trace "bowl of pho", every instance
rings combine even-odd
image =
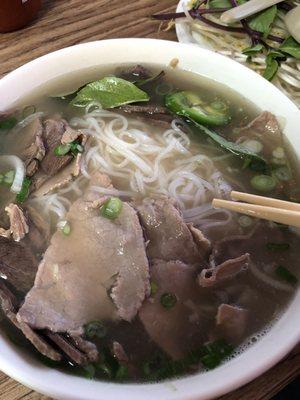
[[[296,202],[300,200],[298,168],[300,114],[296,106],[275,87],[254,72],[223,56],[194,46],[149,39],[119,39],[87,43],[54,52],[29,63],[7,75],[0,82],[0,132],[1,136],[0,173],[1,208],[0,241],[0,369],[13,378],[43,394],[59,399],[86,400],[134,400],[159,398],[165,400],[210,399],[235,389],[260,375],[287,354],[299,340],[300,332],[298,281],[300,277],[298,264],[300,239],[297,229],[212,207],[213,198],[229,199],[232,189]]]

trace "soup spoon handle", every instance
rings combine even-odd
[[[227,24],[239,21],[244,18],[248,17],[271,6],[281,2],[283,0],[251,0],[237,7],[235,7],[223,13],[220,18],[222,22]]]

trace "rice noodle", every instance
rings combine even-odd
[[[253,263],[251,263],[250,268],[251,271],[256,278],[260,280],[277,290],[281,290],[289,292],[293,292],[293,290],[294,290],[292,286],[286,283],[281,282],[271,277],[257,268],[257,266]]]
[[[111,195],[120,196],[125,198],[139,196],[162,194],[174,197],[183,210],[194,209],[210,202],[215,197],[225,197],[226,191],[231,189],[206,153],[218,154],[215,148],[209,145],[192,145],[189,136],[181,130],[177,119],[173,120],[168,129],[164,130],[159,126],[150,125],[145,122],[113,112],[101,109],[96,103],[86,109],[86,114],[81,118],[77,117],[70,119],[70,125],[75,128],[81,129],[89,138],[84,151],[81,164],[81,176],[55,193],[32,200],[38,208],[57,224],[57,220],[63,220],[70,205],[70,200],[82,195],[84,189],[94,171],[101,171],[110,176],[116,189],[92,188],[97,192],[104,195]],[[196,215],[196,220],[204,219],[204,225],[208,227],[229,224],[232,214],[226,211],[222,213],[211,209],[210,214]],[[216,220],[212,221],[212,216],[216,216]]]
[[[249,67],[261,75],[266,67],[266,58],[262,55],[254,56],[250,62],[247,56],[242,53],[242,50],[251,46],[250,39],[247,35],[236,33],[229,33],[207,25],[199,20],[192,19],[188,12],[190,1],[183,1],[181,4],[186,17],[178,22],[188,24],[189,32],[191,36],[191,41],[199,44],[202,46],[204,45]],[[272,83],[278,87],[282,91],[300,107],[300,60],[293,58],[289,58],[281,64],[277,74]],[[278,10],[278,17],[273,24],[272,33],[281,37],[287,37],[288,33],[284,21],[284,13]],[[219,17],[212,14],[205,16],[214,22],[220,23]],[[300,1],[293,1],[294,5],[299,5]],[[268,42],[274,48],[274,42]]]

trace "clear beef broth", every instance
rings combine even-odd
[[[131,225],[113,249],[103,251],[112,251],[111,257],[123,256],[132,230],[138,239],[147,243],[137,248],[150,262],[150,288],[144,290],[143,301],[135,311],[121,310],[114,290],[121,273],[117,268],[101,285],[105,288],[98,297],[115,304],[110,317],[84,322],[85,332],[52,328],[68,320],[64,308],[55,324],[50,321],[59,314],[50,290],[45,304],[32,289],[18,316],[45,340],[53,350],[64,356],[58,362],[42,356],[20,332],[4,315],[1,321],[1,329],[7,336],[50,365],[70,372],[83,374],[88,377],[121,381],[155,381],[214,368],[240,348],[253,342],[279,318],[294,294],[299,276],[298,262],[299,236],[288,227],[240,216],[236,214],[213,211],[210,204],[213,197],[226,197],[230,188],[290,200],[298,196],[295,173],[276,180],[276,185],[261,193],[252,183],[253,177],[262,172],[250,168],[248,163],[217,145],[212,139],[201,133],[190,122],[174,117],[177,123],[164,120],[153,120],[151,116],[117,109],[110,110],[115,114],[93,114],[94,107],[86,117],[84,108],[70,107],[68,94],[87,83],[108,76],[120,76],[129,66],[87,70],[49,82],[16,104],[18,121],[23,120],[22,112],[34,103],[33,114],[26,119],[27,127],[20,125],[3,131],[0,155],[11,154],[23,158],[23,149],[16,146],[16,138],[25,131],[35,118],[41,118],[43,133],[50,131],[50,139],[43,136],[45,156],[35,152],[30,162],[36,162],[37,171],[31,172],[31,185],[38,184],[40,178],[47,183],[50,178],[43,165],[54,129],[66,131],[66,125],[46,122],[47,118],[63,118],[75,129],[87,129],[86,118],[95,130],[82,145],[84,163],[88,157],[94,161],[83,166],[79,175],[48,193],[36,195],[34,191],[19,205],[30,219],[29,230],[17,245],[30,247],[37,266],[43,260],[39,279],[51,282],[48,287],[64,282],[55,297],[57,303],[64,298],[63,289],[72,304],[73,288],[67,284],[80,276],[77,287],[89,289],[84,283],[85,275],[72,257],[68,240],[80,247],[89,224],[83,223],[80,214],[91,219],[91,231],[98,235],[104,225],[98,219],[102,212],[96,212],[90,204],[91,187],[89,178],[99,170],[109,176],[114,189],[109,185],[92,200],[106,196],[98,208],[114,194],[125,202],[134,200],[119,212],[129,212],[126,221],[133,218]],[[150,96],[150,105],[165,106],[165,95],[183,90],[195,92],[210,106],[221,100],[232,120],[220,127],[209,127],[229,141],[243,143],[248,139],[239,132],[261,113],[255,106],[228,88],[192,73],[167,68],[163,77],[145,84],[140,88]],[[0,299],[6,315],[9,308],[15,316],[27,292],[16,285],[17,279],[7,273],[7,266],[17,271],[19,261],[6,255],[16,247],[12,237],[2,239],[0,258],[0,285],[5,284],[20,302],[11,309],[0,287]],[[5,237],[10,221],[4,208],[16,197],[2,181],[7,178],[3,168],[1,190],[1,228]],[[287,149],[263,149],[264,155],[271,153],[272,177],[283,167],[282,158],[273,156]],[[51,309],[56,312],[44,322],[32,316],[36,301],[41,301],[44,315]],[[82,339],[95,344],[99,353],[97,361],[87,350],[87,342],[78,344],[78,335]],[[158,172],[152,179],[143,179],[143,170],[158,164]],[[127,136],[127,153],[120,158],[120,147],[114,147],[118,140]],[[110,243],[120,234],[118,230],[109,235],[106,229],[102,233]],[[138,269],[142,255],[137,253],[130,267]],[[134,135],[138,135],[144,153],[136,151]],[[67,262],[73,273],[60,272],[60,264]],[[101,128],[113,142],[100,142]],[[178,202],[160,202],[161,195],[167,195]],[[192,223],[204,234],[204,238],[185,223]],[[172,143],[176,143],[167,156],[161,156]],[[25,275],[28,287],[34,286],[29,274]],[[259,146],[257,138],[250,137],[253,146]],[[152,76],[161,71],[149,66]],[[139,285],[146,279],[140,270]],[[96,289],[92,287],[89,296],[91,302]],[[144,157],[145,164],[136,161],[138,157]],[[61,249],[62,257],[54,258]],[[138,80],[134,73],[129,79]],[[121,227],[127,223],[117,220]],[[32,341],[32,332],[26,335]],[[34,208],[39,217],[32,215]],[[73,207],[80,201],[78,210]],[[87,330],[91,321],[94,325]]]

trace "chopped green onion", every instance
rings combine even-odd
[[[283,148],[281,147],[277,147],[272,153],[272,155],[276,158],[281,159],[285,157],[285,153]]]
[[[107,218],[110,219],[116,219],[119,215],[121,212],[123,204],[121,200],[120,199],[115,197],[112,197],[106,201],[103,205],[100,210],[102,216]]]
[[[36,112],[36,107],[34,105],[30,105],[25,107],[24,108],[22,112],[22,116],[24,119],[33,114]]]
[[[15,175],[15,171],[13,170],[11,170],[7,172],[4,175],[3,179],[3,183],[9,186],[11,186],[13,183]]]
[[[25,177],[23,181],[21,191],[17,194],[16,199],[16,200],[18,203],[22,203],[25,201],[29,194],[29,190],[31,183],[31,179],[27,177]]]
[[[276,169],[274,173],[275,177],[282,181],[288,181],[292,179],[291,173],[290,173],[289,169],[285,166],[286,167],[281,167]]]
[[[202,347],[202,353],[205,353],[204,354],[200,359],[203,365],[209,369],[212,369],[216,367],[227,357],[233,352],[233,347],[222,339],[215,342],[210,343]]]
[[[213,369],[217,367],[220,363],[221,361],[219,357],[215,355],[211,354],[207,354],[207,355],[202,357],[201,359],[201,363],[207,368],[209,369]]]
[[[275,271],[278,276],[279,277],[284,280],[292,284],[297,284],[298,280],[296,276],[292,274],[289,270],[282,266],[278,266]]]
[[[273,251],[285,251],[290,249],[290,244],[288,243],[278,243],[269,242],[266,246],[268,250]]]
[[[120,365],[117,371],[115,376],[116,380],[121,381],[123,381],[128,378],[128,368],[124,365]]]
[[[91,339],[95,337],[99,338],[103,338],[105,337],[107,333],[107,329],[101,321],[93,321],[85,325],[84,330],[85,328],[85,335],[87,338],[91,338]]]
[[[253,188],[259,191],[264,192],[269,192],[273,190],[276,186],[276,180],[272,176],[266,175],[257,175],[251,179],[251,184]]]
[[[96,369],[102,373],[106,377],[111,379],[113,375],[111,367],[106,363],[105,362],[102,362],[95,364]]]
[[[62,229],[62,233],[66,236],[69,236],[71,232],[71,227],[69,223],[67,221],[66,223]]]
[[[96,371],[95,367],[91,364],[89,364],[83,367],[83,373],[84,377],[86,377],[88,379],[93,379],[95,375]]]
[[[160,302],[163,307],[167,309],[170,309],[174,307],[177,302],[177,299],[175,295],[171,293],[165,293],[161,295]]]
[[[240,225],[241,226],[245,228],[250,227],[253,223],[253,219],[251,217],[244,215],[238,218],[238,222]]]
[[[75,141],[69,144],[70,145],[70,149],[74,156],[75,156],[79,153],[82,153],[84,150],[84,148],[79,142]]]
[[[9,130],[13,128],[17,123],[18,122],[16,118],[14,117],[7,117],[9,118],[2,119],[0,122],[0,130]]]
[[[154,282],[152,281],[150,282],[151,296],[155,296],[155,294],[156,294],[158,290],[158,285]]]
[[[62,144],[58,146],[54,149],[54,154],[59,157],[64,156],[71,150],[71,144]]]

